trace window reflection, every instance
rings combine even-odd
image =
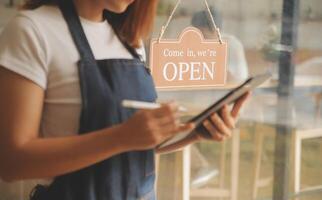
[[[274,195],[274,178],[280,174],[274,172],[274,163],[279,152],[275,152],[276,140],[279,128],[286,126],[290,132],[288,151],[289,157],[286,168],[288,183],[287,193],[290,199],[313,200],[321,199],[322,169],[322,45],[320,37],[322,30],[322,4],[321,0],[301,1],[298,14],[299,18],[297,28],[297,45],[293,60],[295,69],[293,98],[285,100],[278,98],[277,88],[279,79],[291,75],[285,72],[278,78],[279,67],[282,14],[283,3],[292,0],[267,0],[263,1],[239,0],[214,0],[209,2],[213,9],[214,17],[220,27],[225,39],[230,40],[229,77],[230,88],[242,80],[248,75],[254,75],[268,70],[274,74],[274,79],[254,92],[253,97],[244,110],[234,137],[230,140],[222,143],[203,143],[197,144],[180,152],[161,156],[159,167],[158,190],[159,200],[179,199],[188,198],[197,200],[206,199],[272,199]],[[205,20],[201,19],[205,9],[202,1],[184,0],[180,6],[164,37],[169,38],[176,38],[183,29],[191,24],[203,30],[205,37],[210,38],[215,37],[206,26]],[[160,100],[175,99],[190,110],[190,115],[194,115],[223,95],[229,89],[224,87],[199,90],[169,91],[159,91]],[[9,184],[0,182],[0,199],[9,200],[25,199],[33,185],[32,180]],[[161,27],[170,13],[175,3],[175,0],[160,0],[153,38],[157,36]],[[0,31],[15,13],[20,1],[6,0],[0,0]],[[291,122],[287,119],[277,120],[279,109],[288,109]]]
[[[273,79],[268,83],[254,92],[253,97],[244,110],[235,137],[224,143],[203,143],[197,144],[185,151],[161,156],[160,175],[158,186],[160,199],[281,199],[277,195],[285,195],[290,199],[319,199],[319,194],[322,184],[320,171],[322,158],[318,156],[321,151],[322,133],[321,113],[322,67],[321,61],[322,51],[322,44],[319,40],[320,24],[322,20],[318,10],[322,5],[319,1],[301,2],[296,27],[297,36],[294,49],[285,45],[281,45],[283,0],[269,1],[211,1],[211,6],[220,12],[222,16],[214,14],[217,23],[222,25],[222,32],[230,34],[241,42],[238,52],[245,52],[248,74],[252,75],[267,71],[273,72]],[[161,99],[175,99],[189,108],[192,114],[197,113],[224,94],[228,88],[212,88],[207,90],[173,91],[158,91]],[[190,1],[183,1],[164,38],[176,38],[179,33],[192,22],[207,24],[207,17],[201,22],[193,18],[204,12],[204,6],[202,2]],[[278,90],[280,78],[291,77],[290,73],[283,72],[279,78],[279,63],[281,52],[292,52],[294,69],[294,90],[284,98],[279,97]],[[157,33],[176,1],[161,1],[162,9],[156,22],[155,33]],[[285,184],[285,194],[273,188],[278,178],[282,177]],[[200,27],[207,38],[216,38],[215,34],[209,32],[209,28]],[[286,144],[275,142],[283,132],[288,134],[283,139]],[[274,162],[285,162],[285,168],[277,167]],[[205,183],[196,186],[194,182],[197,177]],[[190,179],[184,176],[184,170],[190,170]],[[189,188],[189,198],[183,193],[185,188]],[[176,174],[175,180],[164,178]],[[184,155],[191,155],[191,160],[185,160]],[[236,79],[243,80],[243,74]],[[189,169],[185,165],[190,163]],[[204,169],[203,173],[198,168]],[[190,184],[183,180],[189,180]]]

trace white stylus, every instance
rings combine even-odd
[[[122,102],[122,106],[127,108],[144,109],[156,109],[161,107],[161,104],[157,103],[145,102],[141,101],[127,100],[123,100]],[[178,108],[180,112],[187,112],[187,109],[185,107],[181,106],[178,107],[180,108]]]

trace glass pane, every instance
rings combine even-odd
[[[292,73],[279,73],[279,67],[286,67],[279,64],[281,51],[290,51],[294,49],[280,45],[282,26],[283,2],[294,2],[290,0],[232,0],[228,1],[220,0],[208,0],[216,22],[220,28],[224,39],[229,41],[228,86],[203,89],[172,91],[159,91],[159,101],[174,99],[189,109],[189,115],[192,116],[211,104],[233,87],[249,76],[268,71],[273,74],[272,80],[254,92],[252,98],[243,110],[232,138],[224,142],[204,142],[193,145],[183,151],[162,155],[158,167],[158,195],[160,200],[179,199],[191,199],[195,200],[214,199],[273,199],[273,195],[280,195],[281,188],[285,188],[288,199],[313,200],[321,199],[322,173],[322,122],[322,42],[320,38],[322,30],[322,0],[302,0],[294,17],[299,19],[295,21],[296,47],[293,52],[292,60],[294,64],[294,88],[291,93],[284,98],[279,97],[278,84],[280,80],[292,76]],[[164,38],[172,39],[176,38],[184,28],[193,25],[201,28],[206,38],[212,38],[217,36],[210,32],[203,1],[189,0],[183,0],[165,33]],[[0,200],[19,200],[26,199],[35,181],[26,181],[9,184],[0,181]],[[176,0],[161,0],[158,7],[158,15],[155,21],[155,27],[152,38],[158,37],[161,26],[165,23],[175,4]],[[8,0],[0,0],[0,33],[4,26],[17,11],[20,1]],[[276,153],[277,141],[283,139],[280,147]],[[286,168],[281,168],[276,162],[284,163]],[[276,182],[280,177],[285,177],[281,183]],[[288,11],[294,9],[289,6]]]
[[[242,112],[236,129],[232,138],[222,143],[203,142],[192,146],[185,152],[178,152],[161,156],[158,185],[159,199],[271,199],[281,199],[279,195],[286,195],[288,199],[318,199],[321,192],[321,157],[322,125],[321,121],[322,87],[322,43],[319,37],[322,19],[320,12],[322,2],[317,0],[307,1],[301,1],[299,7],[294,6],[295,11],[294,18],[295,22],[294,31],[296,48],[294,49],[281,45],[282,30],[288,31],[282,28],[283,2],[288,3],[287,12],[293,9],[291,0],[257,1],[252,0],[242,1],[238,0],[226,1],[209,1],[216,23],[220,27],[224,39],[229,40],[228,82],[225,87],[217,87],[205,89],[190,89],[171,91],[159,90],[159,98],[162,102],[173,98],[189,109],[189,116],[198,113],[239,83],[244,79],[243,71],[250,76],[269,71],[273,74],[273,79],[253,92],[252,98]],[[163,38],[172,39],[177,38],[183,29],[192,25],[197,21],[206,38],[213,38],[217,36],[208,31],[205,7],[202,1],[185,0],[181,2]],[[280,64],[280,54],[291,51],[294,70],[294,88],[290,94],[286,95],[279,93],[279,81],[292,77],[291,73],[282,72],[279,77],[279,67],[288,67],[283,64],[286,59]],[[162,0],[160,4],[153,37],[157,37],[162,26],[165,22],[176,2]],[[277,162],[286,164],[284,168],[275,164]],[[190,174],[189,178],[183,176],[185,172]],[[184,155],[190,155],[190,159],[185,159]],[[278,183],[282,176],[284,182]],[[287,192],[281,194],[283,187]],[[285,136],[282,142],[275,143],[280,140]],[[188,188],[189,195],[185,194]],[[245,63],[242,58],[244,54]]]

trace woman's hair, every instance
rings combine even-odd
[[[127,9],[124,13],[118,14],[110,12],[107,12],[108,21],[109,21],[121,39],[126,42],[133,47],[136,48],[141,46],[141,40],[147,38],[152,28],[158,0],[135,0]],[[23,5],[23,9],[35,9],[43,5],[55,5],[60,0],[26,0],[25,4]]]

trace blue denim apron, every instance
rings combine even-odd
[[[59,6],[63,14],[80,55],[81,59],[78,64],[79,66],[79,78],[81,87],[82,107],[80,122],[79,135],[115,125],[123,122],[133,115],[135,111],[123,108],[120,103],[124,99],[129,99],[152,102],[156,100],[157,96],[152,78],[148,69],[140,60],[139,56],[135,50],[125,43],[124,44],[131,54],[133,55],[134,59],[112,59],[96,61],[87,40],[75,8],[71,0],[62,0]],[[155,200],[155,195],[154,184],[155,180],[154,163],[154,150],[146,150],[148,151],[126,152],[109,158],[101,162],[75,172],[56,177],[51,185],[47,186],[37,185],[31,195],[31,200],[131,200],[138,199]],[[111,51],[114,49],[106,49]]]

